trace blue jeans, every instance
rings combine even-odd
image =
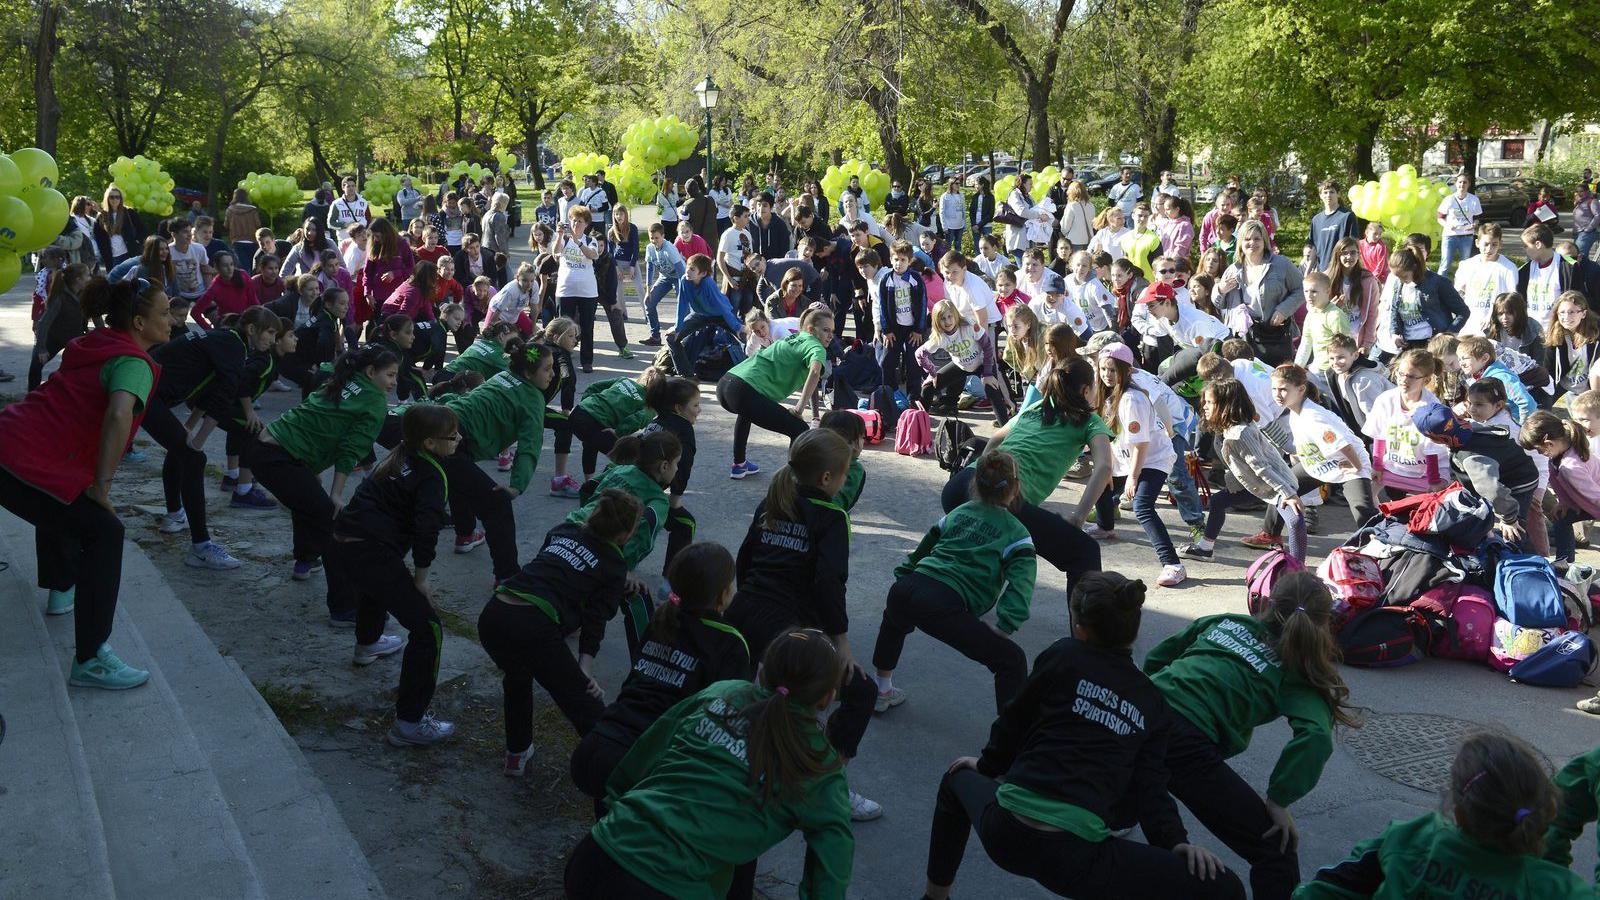
[[[941,236],[944,241],[950,250],[960,252],[963,238],[965,232],[965,228],[958,228],[943,230]]]
[[[1187,440],[1182,434],[1175,434],[1172,438],[1173,446],[1178,458],[1167,480],[1183,520],[1191,526],[1204,525],[1205,515],[1195,482],[1188,469],[1187,454],[1190,448]]]
[[[1474,254],[1474,235],[1451,235],[1444,236],[1438,271],[1440,275],[1451,278],[1451,271],[1452,263],[1457,263],[1470,257]]]
[[[1167,530],[1156,509],[1156,503],[1167,475],[1155,468],[1144,468],[1139,474],[1133,502],[1133,512],[1163,565],[1178,565],[1180,560]],[[1118,509],[1118,503],[1127,482],[1127,476],[1118,476],[1096,502],[1096,523],[1101,529],[1114,530]]]
[[[1548,527],[1553,551],[1556,560],[1569,562],[1575,559],[1576,541],[1573,527],[1577,522],[1592,520],[1592,516],[1578,509],[1566,509],[1559,518],[1552,519]]]
[[[663,278],[656,281],[650,288],[645,301],[646,316],[648,325],[652,336],[658,336],[661,330],[661,326],[658,313],[658,305],[665,296],[675,288],[675,281]]]
[[[1600,231],[1590,230],[1576,233],[1575,242],[1578,248],[1579,261],[1588,259],[1592,248],[1600,236]]]

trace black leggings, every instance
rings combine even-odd
[[[153,395],[148,402],[142,425],[143,430],[166,451],[162,466],[162,480],[168,514],[183,509],[187,515],[192,543],[199,544],[209,540],[206,518],[205,468],[206,458],[204,453],[189,446],[188,433],[167,404]]]
[[[953,361],[942,366],[932,377],[934,383],[922,382],[920,396],[925,405],[933,406],[936,400],[948,408],[955,408],[968,378],[978,376],[961,368]],[[984,391],[995,417],[1003,424],[1009,417],[1004,396],[998,386],[992,386],[985,382]]]
[[[616,767],[631,748],[632,743],[624,743],[602,730],[591,730],[580,741],[573,754],[570,765],[572,780],[579,790],[595,801],[597,818],[604,815],[604,800],[606,796],[606,784]]]
[[[118,597],[123,553],[124,527],[117,515],[89,498],[85,492],[68,505],[26,483],[0,467],[0,506],[34,526],[38,586],[48,590],[65,591],[76,587],[74,605],[75,656],[78,663],[92,659],[110,636]]]
[[[1027,656],[1019,646],[984,622],[970,610],[965,600],[951,587],[926,575],[911,573],[898,579],[890,589],[873,655],[873,664],[878,670],[891,671],[897,667],[906,637],[916,628],[987,667],[993,674],[997,712],[1020,690],[1027,673]]]
[[[717,386],[718,401],[723,408],[736,416],[734,432],[733,458],[735,463],[745,463],[748,440],[752,424],[786,436],[792,441],[809,430],[807,424],[789,409],[762,394],[739,377],[730,373],[720,379]]]
[[[348,585],[356,600],[356,643],[374,644],[382,635],[387,615],[392,615],[410,636],[402,658],[395,712],[398,720],[414,723],[422,719],[434,694],[442,649],[442,623],[428,598],[416,587],[413,574],[399,554],[377,542],[360,540],[354,541],[333,540],[325,563],[330,582],[336,579]]]
[[[597,303],[604,307],[610,326],[613,340],[619,349],[626,347],[628,343],[621,310],[615,307],[614,292],[607,292],[613,295],[603,299],[596,297],[578,297],[564,296],[558,298],[559,315],[575,319],[579,327],[580,339],[580,362],[583,367],[591,366],[594,358],[594,333]]]
[[[1095,898],[1150,898],[1156,900],[1171,898],[1245,898],[1243,885],[1233,872],[1224,872],[1206,882],[1190,874],[1185,860],[1174,852],[1113,836],[1095,843],[1066,831],[1044,831],[1025,824],[997,803],[998,782],[970,768],[962,768],[943,776],[939,787],[930,839],[926,877],[933,885],[948,886],[954,882],[971,831],[975,828],[986,852],[1001,869],[1034,881],[1059,896],[1091,900]]]
[[[565,897],[569,900],[672,900],[671,896],[659,891],[635,877],[609,856],[590,835],[586,835],[569,855],[564,876]]]
[[[1299,881],[1298,859],[1294,850],[1281,851],[1279,836],[1263,837],[1274,826],[1263,801],[1247,781],[1233,771],[1216,745],[1182,715],[1174,715],[1165,759],[1171,776],[1167,786],[1170,794],[1184,805],[1206,829],[1250,865],[1251,896],[1257,900],[1288,900]]]
[[[516,528],[511,495],[477,464],[470,446],[470,437],[464,437],[455,453],[440,460],[449,481],[451,510],[457,537],[473,535],[477,521],[482,521],[496,580],[502,580],[517,572],[520,567],[517,559]]]
[[[1040,556],[1067,576],[1067,591],[1069,596],[1078,579],[1087,574],[1101,569],[1101,549],[1099,543],[1064,518],[1041,507],[1022,502],[1014,514],[1028,531]],[[954,473],[942,491],[940,504],[946,514],[971,499],[971,486],[976,470],[968,466]]]
[[[292,515],[293,557],[297,562],[312,562],[325,557],[332,541],[335,510],[332,500],[322,486],[319,476],[277,444],[255,441],[247,445],[242,463],[252,470],[257,481],[273,494]],[[327,583],[327,602],[330,613],[344,615],[356,610],[355,594],[341,576],[342,572],[335,567],[324,570]]]
[[[531,745],[533,736],[533,682],[544,688],[581,737],[589,733],[604,711],[604,703],[588,693],[589,679],[582,672],[559,627],[543,609],[530,604],[509,602],[492,597],[483,609],[478,623],[481,645],[502,672],[507,752],[522,752]]]
[[[567,428],[572,436],[576,436],[583,445],[582,458],[582,468],[585,479],[591,477],[597,469],[599,453],[609,454],[615,445],[618,435],[613,429],[606,428],[590,413],[579,406],[569,413],[567,419]]]

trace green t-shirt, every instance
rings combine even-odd
[[[836,502],[846,510],[852,509],[859,499],[864,487],[865,471],[858,459],[853,459],[848,468],[844,483],[835,497]]]
[[[455,358],[445,364],[445,369],[453,373],[464,371],[477,371],[487,379],[507,370],[508,365],[507,354],[497,341],[481,338],[470,345]]]
[[[1161,244],[1159,235],[1151,229],[1144,232],[1129,231],[1122,239],[1122,246],[1125,254],[1130,261],[1139,268],[1145,278],[1153,281],[1155,277],[1151,260],[1152,256],[1160,256]]]
[[[1077,426],[1059,416],[1053,425],[1046,426],[1042,420],[1045,404],[1041,402],[1023,409],[1011,423],[1010,430],[999,446],[1015,458],[1021,475],[1024,501],[1037,507],[1047,499],[1094,436],[1101,435],[1114,440],[1114,435],[1101,417],[1093,412],[1083,424]]]
[[[103,364],[99,374],[100,382],[109,395],[118,392],[130,393],[135,399],[134,412],[138,413],[142,410],[154,386],[154,374],[149,364],[135,356],[118,356]]]
[[[806,383],[812,365],[826,365],[827,350],[814,335],[802,330],[768,346],[732,368],[729,372],[771,400],[781,403]]]
[[[1036,552],[1029,531],[1009,510],[970,500],[943,516],[928,532],[906,561],[894,570],[897,578],[913,572],[937,580],[958,593],[973,614],[980,616],[997,607],[996,617],[999,629],[1008,635],[1014,632],[1028,619],[1036,574]]]
[[[327,397],[325,389],[318,389],[300,404],[284,413],[265,430],[290,456],[306,465],[313,473],[320,473],[332,465],[337,473],[349,474],[371,450],[387,414],[386,394],[363,374],[356,374],[346,385],[337,404]]]

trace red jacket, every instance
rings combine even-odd
[[[427,321],[435,318],[433,307],[412,282],[408,280],[400,285],[381,306],[380,311],[381,315],[403,314],[416,321]]]
[[[216,328],[221,318],[229,314],[241,313],[252,306],[259,305],[260,301],[253,278],[240,276],[240,286],[224,281],[220,275],[214,278],[206,291],[194,305],[191,314],[194,320],[207,330]]]
[[[109,397],[99,378],[102,365],[117,357],[136,356],[152,366],[152,394],[160,375],[160,367],[124,333],[104,327],[68,342],[58,371],[39,388],[27,394],[24,399],[0,410],[0,466],[17,478],[66,504],[74,502],[94,482],[103,420]],[[129,445],[142,420],[148,396],[141,398],[127,438]]]

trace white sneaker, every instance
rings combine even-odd
[[[185,559],[185,564],[191,567],[219,570],[230,570],[240,567],[241,561],[231,555],[225,547],[213,541],[209,541],[203,544],[192,547]]]
[[[398,652],[406,646],[406,639],[393,635],[382,635],[375,643],[363,645],[357,644],[354,651],[353,662],[356,666],[367,666],[381,658]]]
[[[418,723],[410,723],[396,719],[387,736],[388,743],[400,747],[433,745],[454,735],[455,726],[451,723],[435,719],[430,711]]]
[[[507,752],[503,772],[508,777],[518,778],[522,777],[533,754],[532,744],[522,752]]]
[[[882,816],[883,812],[881,805],[852,790],[849,794],[851,817],[852,821],[862,822],[874,820]]]
[[[1160,575],[1157,580],[1158,586],[1171,587],[1180,584],[1186,580],[1187,576],[1185,567],[1181,564],[1164,566]]]
[[[160,518],[158,528],[161,533],[168,534],[178,533],[187,530],[188,524],[186,513],[182,508],[175,512],[163,514]]]
[[[1091,538],[1098,541],[1108,541],[1117,539],[1114,530],[1105,529],[1096,524],[1088,526],[1084,530],[1085,534]]]
[[[270,390],[274,392],[290,392],[297,388],[282,377],[272,383]]]
[[[875,713],[882,713],[893,707],[900,705],[906,700],[906,691],[897,687],[892,687],[887,691],[878,693],[875,703]]]

